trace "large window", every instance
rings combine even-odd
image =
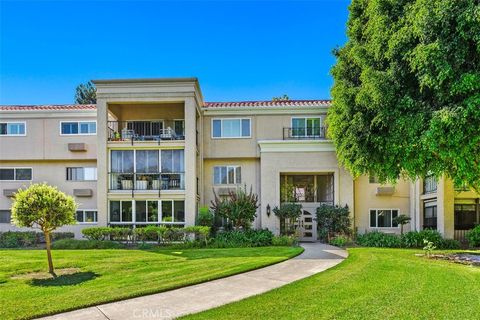
[[[0,122],[0,135],[11,136],[25,136],[26,134],[26,123],[24,122]]]
[[[437,228],[437,203],[435,202],[426,202],[424,205],[424,214],[423,225],[423,229],[432,229],[436,230]]]
[[[185,221],[185,205],[183,200],[134,200],[120,201],[110,201],[110,223],[117,224],[125,223],[128,224],[156,224],[160,223],[169,224],[183,224]]]
[[[398,227],[398,224],[394,222],[394,217],[395,219],[398,215],[399,211],[398,209],[371,209],[370,212],[370,227],[375,228],[394,228]]]
[[[308,175],[298,174],[289,174],[281,175],[281,186],[280,184],[281,198],[281,202],[316,202],[328,204],[334,204],[334,177],[333,173],[326,173],[324,174],[312,174]]]
[[[30,168],[0,168],[0,181],[28,181],[32,180],[32,169]]]
[[[292,137],[312,137],[321,135],[321,121],[320,117],[296,117],[292,119]]]
[[[243,119],[212,119],[212,138],[247,138],[251,136],[251,120],[247,118]]]
[[[97,210],[84,209],[80,209],[76,211],[76,219],[78,223],[96,223],[97,221]]]
[[[178,150],[161,150],[161,171],[164,173],[184,173],[184,149]]]
[[[120,173],[134,173],[134,150],[111,150],[111,172]]]
[[[96,181],[97,179],[97,168],[95,167],[67,167],[66,170],[67,181]]]
[[[158,150],[136,150],[136,173],[159,173],[159,154]]]
[[[476,204],[454,204],[454,230],[469,230],[474,228],[479,222],[477,218]]]
[[[71,122],[61,122],[60,125],[60,129],[61,135],[91,135],[96,134],[96,122],[94,121],[87,121],[79,122],[73,121]]]
[[[215,166],[214,169],[214,184],[219,185],[227,185],[240,184],[241,182],[241,167],[239,166]]]
[[[9,210],[0,210],[0,223],[6,224],[10,224],[11,222],[11,211]]]

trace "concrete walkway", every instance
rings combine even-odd
[[[346,251],[333,246],[317,243],[305,243],[301,245],[306,249],[303,253],[295,258],[267,267],[228,277],[182,288],[151,295],[105,304],[47,317],[42,319],[90,320],[151,319],[171,319],[181,316],[206,310],[262,293],[323,271],[336,265],[345,259],[348,255]]]

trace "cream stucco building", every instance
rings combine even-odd
[[[354,228],[360,233],[376,230],[398,233],[399,229],[391,219],[397,215],[406,214],[413,218],[406,229],[436,228],[448,238],[463,239],[465,232],[479,222],[479,195],[467,190],[456,190],[450,181],[442,179],[438,182],[430,177],[414,182],[400,180],[394,185],[380,185],[371,177],[360,177],[354,180],[348,172],[338,164],[333,144],[326,136],[325,118],[330,104],[329,100],[306,100],[231,102],[205,102],[196,78],[97,80],[97,105],[0,106],[0,231],[16,229],[10,223],[11,200],[15,191],[34,182],[46,182],[75,197],[80,206],[77,215],[78,225],[63,227],[81,237],[81,229],[90,226],[121,225],[136,227],[153,224],[178,225],[194,225],[199,206],[209,205],[216,193],[221,196],[238,187],[245,185],[259,195],[261,205],[254,226],[279,232],[279,222],[272,210],[281,203],[281,191],[283,184],[293,185],[304,212],[300,223],[302,240],[316,241],[315,209],[322,203],[349,205]]]

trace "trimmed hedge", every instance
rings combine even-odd
[[[212,246],[221,248],[236,247],[255,247],[268,246],[272,245],[272,243],[274,236],[271,231],[266,229],[262,230],[257,230],[250,229],[239,231],[240,230],[233,231],[219,232],[213,240]]]
[[[466,236],[469,242],[469,245],[472,247],[480,247],[480,225],[477,225],[475,228],[468,232]]]
[[[367,233],[357,236],[356,243],[359,245],[367,247],[405,248],[424,248],[424,239],[425,239],[431,242],[439,249],[460,249],[460,244],[458,241],[450,239],[443,239],[440,233],[435,230],[424,230],[420,231],[411,231],[406,233],[401,236],[393,234],[388,234],[377,231]]]
[[[43,233],[34,231],[8,231],[6,232],[0,232],[0,248],[12,248],[33,247],[37,246],[41,244],[45,243],[45,238]],[[69,239],[74,238],[74,234],[71,232],[53,232],[51,236],[52,236],[52,241],[57,241],[61,239]]]

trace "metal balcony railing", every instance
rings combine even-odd
[[[109,173],[109,190],[151,190],[185,190],[184,173],[181,173]]]
[[[326,139],[326,127],[285,127],[283,129],[283,140],[313,140]]]
[[[423,186],[424,194],[434,193],[437,192],[437,180],[435,176],[428,176],[424,178],[423,182]]]
[[[150,141],[173,140],[184,140],[184,132],[177,132],[173,129],[169,127],[164,129],[163,125],[164,125],[162,121],[107,121],[108,134],[108,141]]]

